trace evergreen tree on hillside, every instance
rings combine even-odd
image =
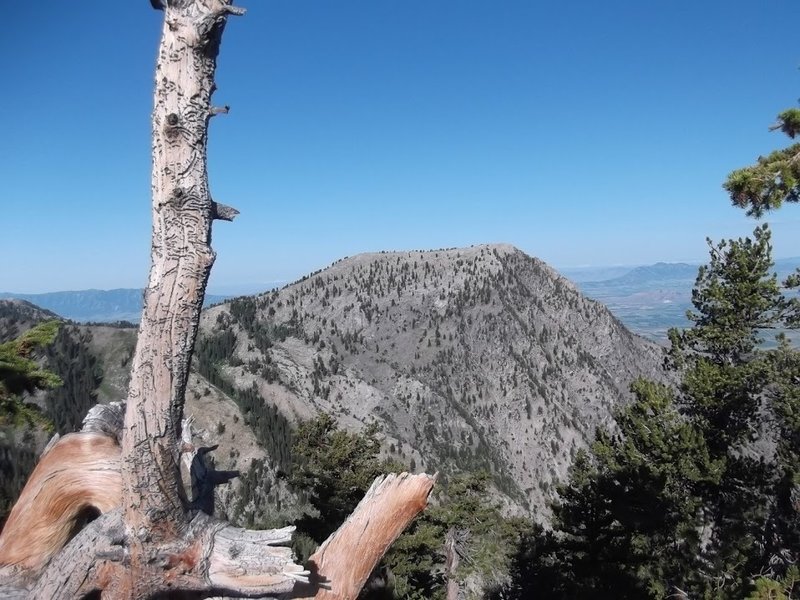
[[[798,559],[800,551],[800,527],[797,523],[800,516],[800,472],[798,465],[800,442],[800,395],[798,391],[800,359],[785,337],[779,336],[777,349],[768,355],[770,384],[766,393],[772,407],[778,432],[776,460],[777,485],[774,491],[772,510],[769,519],[769,529],[766,533],[766,552],[778,567],[767,570],[778,579],[761,578],[755,598],[796,597],[800,592],[791,592],[800,578],[796,566],[788,567],[782,577],[774,572]],[[787,203],[796,203],[800,198],[800,144],[794,144],[786,148],[758,158],[755,164],[733,171],[728,177],[724,185],[734,205],[745,209],[748,215],[758,217]],[[779,114],[771,130],[779,130],[793,139],[800,133],[800,108],[791,108]],[[800,316],[796,299],[786,313],[786,324],[797,327]],[[783,283],[788,288],[800,287],[800,269]]]
[[[394,580],[395,597],[410,600],[445,600],[448,578],[459,586],[459,598],[483,598],[488,593],[506,583],[516,539],[530,525],[521,519],[508,519],[503,517],[498,506],[490,499],[490,474],[479,472],[459,475],[442,484],[429,507],[398,540],[385,558]],[[458,540],[453,550],[459,557],[459,564],[454,573],[447,574],[446,541],[448,534]]]
[[[33,437],[37,431],[51,431],[53,425],[37,406],[24,401],[26,394],[60,385],[61,381],[55,374],[41,367],[36,356],[55,339],[60,325],[59,321],[48,321],[39,324],[18,338],[0,344],[0,526],[4,522],[34,466],[38,457]]]
[[[672,362],[683,375],[679,390],[673,392],[661,386],[641,381],[632,386],[637,400],[617,415],[617,432],[599,431],[590,453],[578,459],[554,509],[554,533],[529,539],[523,553],[533,565],[518,567],[517,597],[524,598],[533,590],[549,598],[657,598],[685,594],[692,598],[741,598],[757,590],[758,574],[776,578],[759,584],[762,588],[792,577],[789,567],[797,560],[796,512],[792,508],[798,453],[798,355],[781,335],[777,349],[768,350],[761,347],[766,331],[795,325],[796,301],[786,299],[773,273],[769,229],[757,227],[752,238],[725,241],[711,248],[709,264],[700,269],[693,294],[694,311],[690,311],[691,330],[670,332]],[[524,579],[537,573],[538,582]]]
[[[718,483],[722,468],[721,462],[711,458],[701,431],[678,413],[672,391],[662,385],[640,380],[632,386],[637,400],[617,414],[618,432],[599,431],[590,453],[580,452],[571,470],[568,483],[559,489],[560,501],[554,506],[553,535],[540,533],[526,541],[529,564],[517,565],[519,579],[512,597],[521,599],[536,595],[553,598],[663,598],[674,590],[697,587],[697,573],[704,567],[700,559],[704,519],[702,488]]]
[[[732,172],[723,186],[729,194],[734,205],[746,209],[749,216],[761,217],[767,211],[780,208],[784,202],[796,203],[800,198],[800,144],[794,144],[784,149],[776,151],[765,157],[759,157],[755,164]],[[791,108],[778,115],[776,124],[771,127],[772,130],[780,130],[793,139],[800,133],[800,108]]]
[[[317,511],[317,515],[307,515],[297,524],[299,531],[306,534],[319,543],[336,530],[355,507],[377,476],[390,470],[391,466],[379,460],[380,445],[376,427],[369,427],[359,434],[351,433],[339,428],[335,420],[329,415],[322,413],[316,418],[300,425],[294,435],[292,449],[293,463],[289,481],[294,489],[307,495],[310,503]]]
[[[36,353],[53,342],[61,324],[57,321],[48,321],[39,324],[16,339],[0,344],[0,425],[46,424],[46,420],[37,408],[24,402],[23,396],[42,389],[52,388],[61,384],[61,380],[53,373],[41,367],[36,360]]]
[[[448,577],[446,573],[445,540],[449,531],[457,537],[456,551],[462,561],[451,577],[461,586],[463,597],[476,599],[506,581],[516,537],[529,526],[523,521],[505,519],[490,498],[488,473],[460,475],[438,485],[436,495],[429,507],[398,540],[383,560],[389,586],[362,593],[363,600],[391,597],[412,600],[444,600]],[[402,471],[402,465],[388,463],[380,459],[380,442],[376,428],[370,426],[358,434],[342,430],[331,416],[322,414],[316,418],[300,425],[294,435],[292,472],[289,480],[296,491],[305,493],[314,511],[296,522],[295,546],[301,555],[311,554],[314,545],[335,531],[357,504],[376,476],[391,470]]]
[[[726,466],[718,487],[708,490],[706,504],[712,542],[707,554],[716,571],[733,581],[737,572],[742,574],[738,585],[744,590],[750,574],[767,567],[775,549],[770,516],[775,510],[775,458],[752,443],[758,440],[763,444],[773,437],[769,423],[777,410],[776,385],[784,376],[775,366],[775,351],[761,349],[767,331],[793,326],[796,299],[787,300],[773,272],[769,229],[764,225],[755,230],[753,238],[726,242],[711,248],[711,262],[700,270],[693,295],[696,311],[688,314],[695,326],[681,333],[671,332],[673,359],[687,368],[682,387],[685,398],[685,411],[701,429],[714,458],[725,461]],[[784,356],[794,352],[784,343]],[[778,430],[778,439],[788,432]]]
[[[102,380],[102,371],[97,359],[90,351],[89,344],[92,338],[92,333],[88,328],[71,325],[63,325],[45,352],[48,366],[64,384],[48,391],[45,397],[46,413],[55,426],[56,431],[61,435],[81,430],[83,420],[87,413],[97,402],[97,390]]]

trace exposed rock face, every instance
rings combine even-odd
[[[386,437],[385,453],[428,472],[487,469],[511,509],[541,515],[554,480],[563,478],[575,451],[589,442],[598,424],[611,424],[613,408],[629,399],[628,385],[637,376],[663,380],[663,349],[628,332],[605,307],[582,296],[574,286],[545,264],[508,245],[490,245],[461,249],[368,254],[344,259],[279,291],[242,298],[205,310],[194,366],[201,374],[190,377],[186,410],[209,443],[221,443],[215,455],[218,469],[240,469],[246,474],[225,493],[220,508],[235,520],[251,524],[299,508],[278,473],[288,467],[291,424],[322,411],[335,415],[343,425],[354,430],[378,421]],[[135,329],[80,325],[89,351],[103,374],[96,392],[100,402],[125,398]],[[16,333],[51,315],[25,303],[4,301],[0,322]],[[236,497],[244,489],[244,504]]]
[[[628,386],[637,376],[662,379],[663,349],[631,334],[603,306],[582,296],[573,285],[545,264],[508,245],[490,245],[459,249],[368,254],[345,259],[279,291],[240,299],[206,310],[201,326],[206,348],[217,348],[202,362],[222,381],[236,389],[258,395],[292,421],[323,411],[333,414],[347,427],[357,428],[376,420],[386,433],[386,451],[431,472],[487,469],[512,506],[535,514],[543,505],[553,480],[564,476],[575,450],[587,444],[597,425],[610,422],[613,408],[629,398]],[[280,424],[269,414],[259,421],[265,435]],[[273,436],[272,454],[282,445],[279,433]]]

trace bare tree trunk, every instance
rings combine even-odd
[[[318,581],[329,582],[328,589],[307,590],[304,586],[296,586],[293,597],[311,597],[321,600],[344,600],[356,598],[379,560],[417,514],[425,508],[428,496],[435,482],[435,476],[402,474],[377,478],[354,511],[340,528],[326,540],[310,558],[309,562],[312,573]]]
[[[445,568],[446,590],[446,600],[458,600],[459,596],[459,584],[456,576],[456,572],[460,562],[460,558],[457,549],[457,532],[452,528],[447,531],[445,542]]]
[[[216,58],[227,16],[244,14],[227,0],[150,0],[165,11],[156,72],[152,157],[152,262],[124,417],[112,408],[92,412],[84,432],[63,437],[45,455],[29,481],[0,538],[0,591],[5,597],[74,598],[100,590],[104,599],[144,598],[176,590],[243,596],[282,594],[298,597],[353,599],[386,549],[425,505],[435,479],[425,475],[379,478],[351,517],[312,558],[312,574],[294,563],[288,544],[293,528],[247,532],[212,518],[190,505],[182,483],[179,466],[182,452],[195,452],[181,437],[185,389],[207,281],[215,257],[210,245],[213,219],[231,220],[238,211],[214,202],[209,194],[206,161],[208,122],[213,115],[228,111],[211,106]],[[103,515],[83,528],[89,516]]]
[[[206,149],[217,52],[228,13],[241,13],[220,0],[171,1],[166,9],[156,71],[155,103],[152,120],[152,186],[153,204],[152,264],[132,370],[122,442],[122,475],[126,525],[136,538],[145,534],[148,539],[170,539],[186,525],[183,499],[179,495],[178,445],[186,384],[207,281],[215,256],[210,246],[213,211],[206,168]]]
[[[162,544],[183,537],[189,525],[178,465],[180,433],[184,395],[206,286],[215,255],[210,245],[214,206],[209,191],[206,163],[208,123],[212,115],[211,96],[213,92],[216,58],[227,16],[244,12],[223,0],[170,0],[166,6],[156,70],[156,82],[152,126],[152,262],[132,370],[122,442],[122,489],[124,521],[128,538],[130,566],[127,585],[120,584],[120,597],[125,597],[127,587],[135,595],[151,594],[159,576],[151,577],[153,554]]]
[[[120,447],[115,443],[120,431],[119,407],[105,405],[91,410],[82,433],[66,435],[53,445],[34,471],[0,538],[0,598],[77,598],[96,590],[106,590],[104,597],[139,598],[138,592],[131,592],[125,565],[129,550],[125,544],[126,534],[120,502],[122,489],[119,474]],[[310,573],[293,564],[290,549],[282,546],[290,541],[293,527],[263,531],[249,531],[236,528],[199,513],[191,520],[184,537],[161,544],[154,553],[155,563],[148,574],[153,588],[217,592],[233,597],[283,593],[286,597],[349,600],[356,598],[365,581],[386,550],[427,503],[435,477],[404,474],[378,477],[351,516],[319,549],[309,560]],[[84,527],[84,516],[95,511],[105,514]],[[192,455],[195,449],[184,447],[184,454]],[[202,469],[206,473],[214,478],[214,470]],[[69,538],[78,528],[83,527],[73,539]]]

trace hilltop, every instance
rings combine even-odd
[[[223,507],[233,519],[264,519],[275,512],[267,507],[283,501],[283,511],[297,501],[281,480],[281,473],[290,467],[291,430],[296,423],[320,412],[330,413],[352,431],[377,422],[385,439],[384,453],[421,470],[440,471],[444,477],[462,471],[487,470],[510,510],[542,516],[554,482],[564,477],[576,451],[588,444],[598,424],[612,425],[613,409],[629,399],[628,385],[638,376],[662,379],[663,349],[629,332],[604,306],[583,296],[572,283],[542,262],[509,245],[489,245],[460,249],[362,254],[341,260],[282,289],[256,296],[240,297],[204,311],[187,398],[187,409],[210,442],[222,442],[216,455],[219,468],[244,470],[247,474],[227,492]],[[130,327],[66,324],[48,360],[71,386],[52,397],[64,413],[85,412],[84,403],[124,398],[136,330]],[[32,322],[52,315],[20,301],[0,301],[0,307],[12,307]]]
[[[613,409],[629,398],[628,385],[638,376],[662,379],[662,349],[630,333],[604,306],[581,295],[573,285],[544,263],[508,245],[488,245],[462,249],[364,254],[339,261],[282,289],[255,297],[242,297],[204,311],[196,365],[204,375],[233,394],[262,397],[272,412],[255,419],[273,445],[271,454],[285,455],[282,418],[292,423],[324,410],[354,430],[376,421],[386,435],[386,452],[426,470],[451,473],[463,470],[488,469],[498,489],[522,510],[541,508],[553,481],[563,477],[576,450],[586,445],[597,425],[610,422]]]

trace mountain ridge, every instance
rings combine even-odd
[[[278,290],[232,299],[203,311],[187,398],[187,415],[197,410],[210,445],[218,433],[229,450],[217,460],[220,467],[245,471],[246,475],[226,491],[221,512],[235,519],[265,519],[278,497],[285,509],[296,505],[279,474],[289,468],[292,425],[325,411],[353,432],[377,423],[384,439],[383,453],[415,468],[441,472],[443,477],[465,471],[486,470],[507,510],[544,519],[556,482],[563,479],[576,451],[590,443],[596,426],[613,427],[613,411],[631,398],[628,387],[637,376],[663,381],[663,349],[631,333],[604,306],[581,295],[575,285],[540,260],[504,243],[452,249],[367,253],[341,259]],[[96,325],[79,326],[103,373],[96,397],[105,402],[124,398],[136,330]],[[243,425],[251,430],[247,453],[240,451],[237,440],[244,440]]]
[[[605,307],[582,296],[574,285],[540,260],[528,256],[507,243],[456,249],[368,253],[342,259],[279,290],[253,297],[238,298],[206,310],[201,323],[201,336],[227,351],[214,358],[218,375],[238,390],[252,389],[291,420],[306,418],[320,411],[332,414],[352,430],[377,421],[397,457],[444,473],[481,468],[491,472],[496,485],[520,510],[540,509],[553,481],[564,476],[573,453],[589,441],[597,424],[610,424],[614,407],[629,399],[628,384],[639,375],[661,379],[662,349],[629,332]]]

